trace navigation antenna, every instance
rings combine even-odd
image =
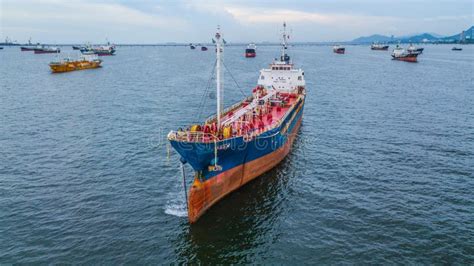
[[[286,53],[288,43],[287,42],[288,37],[289,37],[286,31],[286,22],[284,22],[283,25],[283,32],[282,36],[283,36],[282,44],[281,61],[285,61],[288,64],[290,60],[290,58]]]
[[[220,26],[218,24],[216,35],[215,33],[216,43],[216,78],[217,110],[217,127],[219,131],[221,124],[221,114],[222,102],[223,94],[221,97],[221,85],[222,87],[221,78],[221,62],[222,42],[220,30]]]

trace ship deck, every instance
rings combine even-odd
[[[212,142],[232,138],[244,136],[252,137],[263,133],[279,125],[286,115],[298,100],[299,96],[297,93],[279,93],[272,91],[257,100],[244,100],[227,109],[221,116],[221,120],[222,130],[217,130],[215,117],[208,119],[203,125],[194,125],[183,131],[174,132],[175,134],[173,138],[178,141],[191,142]],[[265,102],[263,105],[258,102]],[[226,132],[226,128],[231,128]]]
[[[292,98],[287,98],[285,105],[278,105],[282,100],[272,101],[276,104],[274,105],[265,106],[268,110],[264,114],[260,115],[256,114],[255,116],[255,120],[249,122],[254,124],[255,128],[262,121],[264,128],[270,128],[281,120],[296,101],[296,97]],[[228,126],[233,124],[237,122],[244,116],[249,112],[253,112],[256,107],[254,101],[250,105],[241,104],[238,108],[233,111],[227,113],[221,118],[223,122],[222,123],[223,125]],[[271,96],[270,94],[266,96]]]

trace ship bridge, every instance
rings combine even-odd
[[[265,88],[270,89],[272,88],[278,91],[282,91],[289,92],[293,91],[299,87],[305,87],[304,73],[302,69],[294,69],[293,64],[287,61],[274,61],[269,67],[268,69],[261,69],[258,81],[258,85],[264,86]]]
[[[286,23],[283,24],[282,44],[281,55],[279,59],[275,59],[272,63],[268,69],[264,69],[260,70],[260,74],[257,84],[264,87],[267,89],[273,89],[278,92],[282,92],[293,93],[297,89],[305,87],[304,73],[302,69],[294,69],[294,68],[289,55],[287,53],[288,44],[287,43],[288,36],[286,32]]]

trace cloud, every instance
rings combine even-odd
[[[223,8],[229,13],[237,20],[241,23],[281,23],[282,21],[293,22],[307,22],[330,23],[340,20],[343,17],[339,15],[326,15],[320,14],[313,12],[312,13],[288,9],[266,9],[254,8],[238,7],[231,6]]]
[[[34,20],[43,20],[84,23],[89,24],[93,24],[98,23],[97,26],[106,23],[118,25],[135,25],[155,27],[163,27],[172,23],[179,27],[185,24],[185,21],[175,17],[161,17],[155,16],[115,3],[105,3],[87,2],[74,0],[70,1],[46,0],[40,1],[19,1],[23,5],[9,5],[9,0],[2,3],[8,7],[8,12],[3,12],[1,19],[5,21]]]
[[[120,29],[130,30],[133,35],[134,30],[153,29],[157,30],[166,29],[171,25],[177,30],[184,29],[189,25],[187,21],[177,16],[167,16],[162,14],[158,15],[160,7],[155,5],[152,13],[146,13],[121,4],[110,2],[100,2],[71,0],[71,1],[48,0],[34,1],[30,0],[22,1],[14,1],[2,0],[2,10],[8,10],[0,13],[0,19],[3,25],[3,30],[7,32],[14,32],[14,30],[20,30],[33,32],[49,32],[58,34],[68,34],[68,29],[71,31],[81,28],[85,30],[95,29],[98,31],[116,31]]]
[[[25,41],[31,36],[33,40],[63,42],[103,41],[107,37],[116,42],[129,42],[149,43],[173,41],[184,42],[208,41],[217,23],[221,25],[228,37],[240,41],[274,40],[282,21],[288,22],[290,29],[294,31],[295,40],[304,41],[346,40],[360,36],[377,33],[398,35],[413,32],[435,32],[443,34],[452,34],[472,25],[472,3],[467,0],[461,0],[455,5],[447,1],[441,0],[434,4],[427,0],[400,0],[404,3],[367,0],[323,0],[319,1],[307,0],[274,0],[270,1],[230,0],[226,1],[210,0],[178,0],[170,1],[138,0],[134,1],[122,0],[0,0],[0,34]]]

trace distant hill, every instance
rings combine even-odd
[[[474,26],[471,26],[469,29],[465,30],[465,37],[470,39],[472,40],[474,36]],[[456,40],[454,41],[460,40],[461,36],[461,33],[459,33],[454,35],[441,38],[444,40]]]
[[[390,37],[384,35],[376,34],[370,36],[362,37],[357,38],[351,41],[352,43],[361,44],[366,44],[375,42],[384,43],[394,43],[399,42],[406,43],[411,42],[415,43],[426,42],[447,42],[460,41],[461,33],[456,34],[451,36],[444,36],[432,33],[422,33],[414,35],[410,36],[406,36]],[[466,42],[473,42],[474,40],[473,36],[474,26],[473,26],[466,30],[465,29],[465,34]]]
[[[440,38],[438,37],[436,37],[431,34],[427,33],[423,33],[423,34],[416,35],[403,38],[399,39],[396,39],[402,42],[418,42],[429,41],[431,42],[436,41]]]
[[[380,42],[380,43],[384,42],[388,42],[392,40],[392,38],[390,37],[378,34],[374,34],[374,35],[364,37],[360,37],[351,41],[354,43],[367,43]]]

